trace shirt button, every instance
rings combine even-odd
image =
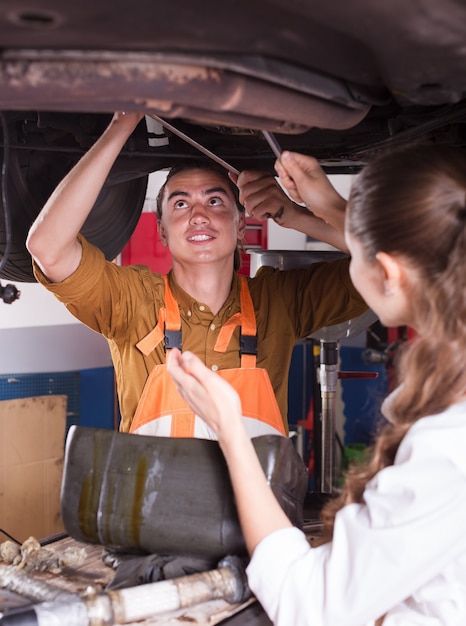
[[[217,371],[219,368],[217,367],[219,366],[215,364],[214,365],[213,364],[211,368],[213,371]]]
[[[210,326],[210,330],[214,331],[216,328],[215,324],[213,322]]]
[[[190,317],[191,317],[192,313],[189,309],[187,312],[187,316]]]
[[[204,305],[200,305],[199,308],[200,311],[204,311],[205,310],[205,306]]]

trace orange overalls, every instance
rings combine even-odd
[[[256,367],[257,343],[255,314],[247,280],[244,276],[240,276],[240,311],[232,316],[223,326],[217,339],[214,350],[220,352],[225,352],[236,326],[241,326],[241,368],[221,370],[217,373],[232,385],[240,395],[243,411],[243,418],[247,431],[251,437],[268,434],[285,435],[285,430],[280,412],[267,371]],[[200,417],[194,414],[180,395],[167,371],[166,364],[155,365],[147,380],[129,432],[145,435],[175,437],[190,437],[210,439],[216,439],[215,434]],[[147,356],[164,339],[166,351],[176,346],[181,349],[181,320],[178,304],[174,298],[168,283],[168,277],[164,275],[165,289],[165,307],[160,308],[157,326],[136,345]]]

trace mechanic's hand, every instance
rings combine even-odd
[[[242,413],[241,402],[238,394],[234,388],[217,374],[205,366],[199,358],[189,351],[181,353],[178,349],[174,348],[169,353],[167,360],[167,370],[171,376],[180,394],[186,401],[195,414],[200,416],[216,434],[219,440],[224,436],[228,436],[228,431],[233,432],[242,421]]]
[[[283,185],[293,200],[299,203],[304,203],[310,211],[327,222],[329,212],[345,211],[346,201],[338,193],[330,182],[327,176],[315,158],[298,153],[283,151],[280,160],[276,161],[275,168]]]
[[[295,205],[285,193],[272,175],[264,172],[249,170],[244,170],[238,177],[236,183],[239,189],[239,198],[249,215],[255,219],[262,221],[272,217],[279,225],[292,227],[293,216],[296,209]]]

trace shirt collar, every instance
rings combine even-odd
[[[170,270],[168,276],[169,284],[174,297],[178,303],[183,313],[188,314],[188,311],[201,310],[204,305],[206,312],[210,309],[203,303],[196,300],[180,287],[175,278],[172,270]],[[237,311],[233,309],[236,302],[238,304],[237,309],[239,311],[240,280],[236,272],[234,271],[230,292],[225,302],[217,315],[221,317],[225,312],[232,314]]]

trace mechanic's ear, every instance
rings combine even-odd
[[[239,215],[238,226],[237,237],[240,242],[245,238],[246,222],[245,212],[240,212]]]
[[[160,239],[161,243],[165,246],[169,245],[168,244],[165,230],[161,222],[162,221],[158,221],[158,227]]]

